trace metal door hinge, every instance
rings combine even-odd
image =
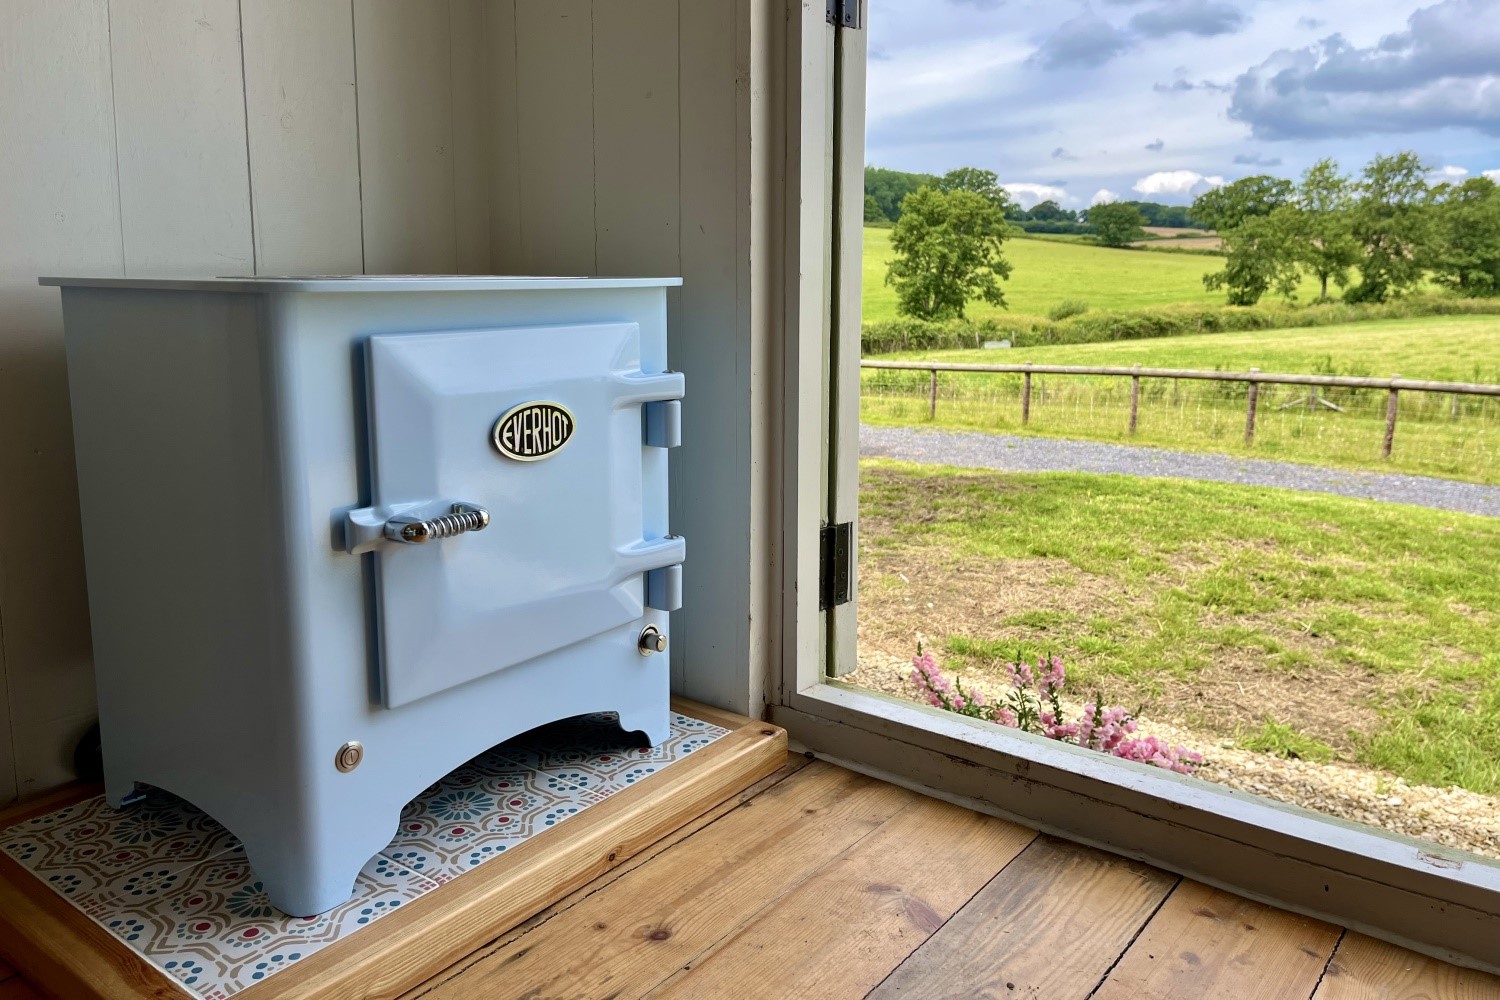
[[[862,0],[827,0],[827,22],[838,27],[858,29],[862,26],[860,14]]]
[[[851,583],[853,576],[853,527],[851,521],[837,524],[823,525],[820,535],[820,566],[819,609],[823,610],[849,603],[851,599]]]

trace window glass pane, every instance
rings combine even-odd
[[[1455,849],[1500,858],[1500,157],[1480,94],[1500,85],[1493,61],[1469,57],[1500,45],[1496,22],[1475,23],[1464,0],[1328,0],[1023,4],[983,0],[874,0],[868,21],[857,667],[845,682],[961,710]],[[931,362],[1010,367],[1000,372],[938,371]]]

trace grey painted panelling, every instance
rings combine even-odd
[[[361,219],[352,13],[349,0],[242,0],[245,82],[257,270],[261,274],[358,273],[362,270]]]
[[[593,9],[593,120],[596,274],[605,275],[678,276],[680,271],[679,228],[679,175],[678,0],[635,0],[629,4],[600,0]]]
[[[457,269],[450,23],[448,4],[413,3],[408,0],[355,0],[360,158],[364,223],[365,267],[368,273],[454,273]]]
[[[18,768],[24,793],[68,780],[72,744],[94,713],[92,675],[57,291],[33,284],[41,273],[224,274],[361,271],[685,275],[687,286],[670,300],[673,364],[691,376],[686,444],[675,453],[673,525],[692,540],[690,603],[674,620],[678,690],[727,707],[759,713],[744,667],[760,622],[751,623],[752,383],[759,376],[749,323],[748,132],[747,5],[659,0],[187,0],[32,0],[27,0],[0,31],[0,416],[0,517],[32,529],[0,535],[0,803],[11,797]]]
[[[93,711],[93,685],[58,291],[35,285],[37,274],[65,271],[119,276],[122,266],[110,77],[108,12],[104,0],[53,0],[7,6],[0,42],[0,283],[0,490],[0,523],[26,526],[26,530],[0,532],[0,804],[21,793],[38,790],[71,777],[54,751],[75,741]]]
[[[592,9],[590,0],[516,0],[516,52],[519,178],[521,218],[521,270],[536,274],[587,275],[596,274],[592,67]]]
[[[690,540],[690,557],[684,571],[700,574],[684,612],[675,618],[683,667],[677,690],[683,695],[760,716],[745,684],[751,632],[750,547],[752,480],[750,410],[750,328],[740,310],[748,291],[748,239],[739,224],[738,211],[747,190],[738,134],[746,122],[740,111],[736,3],[682,3],[680,18],[680,213],[682,286],[679,311],[669,347],[674,364],[689,374],[684,443],[674,458],[672,524]]]
[[[132,0],[109,5],[121,212],[127,275],[138,276],[222,274],[241,275],[254,273],[238,0]]]
[[[485,15],[486,0],[449,0],[451,33],[450,74],[451,87],[456,269],[457,273],[492,273],[489,211],[491,158],[493,150],[485,131],[489,118],[489,92],[486,86],[487,41]]]
[[[522,250],[520,168],[518,129],[517,27],[516,0],[491,0],[484,8],[485,20],[484,27],[487,44],[486,81],[490,119],[489,134],[491,266],[497,274],[517,274],[526,272]]]

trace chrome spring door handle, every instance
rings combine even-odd
[[[483,508],[476,505],[464,503],[454,503],[449,514],[424,517],[412,514],[403,514],[392,517],[385,522],[383,532],[386,538],[406,544],[420,544],[456,536],[464,533],[483,530],[491,523],[489,513]]]

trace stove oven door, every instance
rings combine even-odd
[[[386,707],[400,706],[630,623],[644,615],[646,572],[676,567],[684,559],[683,539],[644,530],[646,523],[665,524],[664,463],[648,458],[653,446],[674,444],[683,380],[679,373],[641,371],[639,328],[634,322],[373,336],[366,347],[372,506],[348,515],[347,549],[374,552],[382,697]],[[643,485],[648,467],[655,471],[650,495]]]

